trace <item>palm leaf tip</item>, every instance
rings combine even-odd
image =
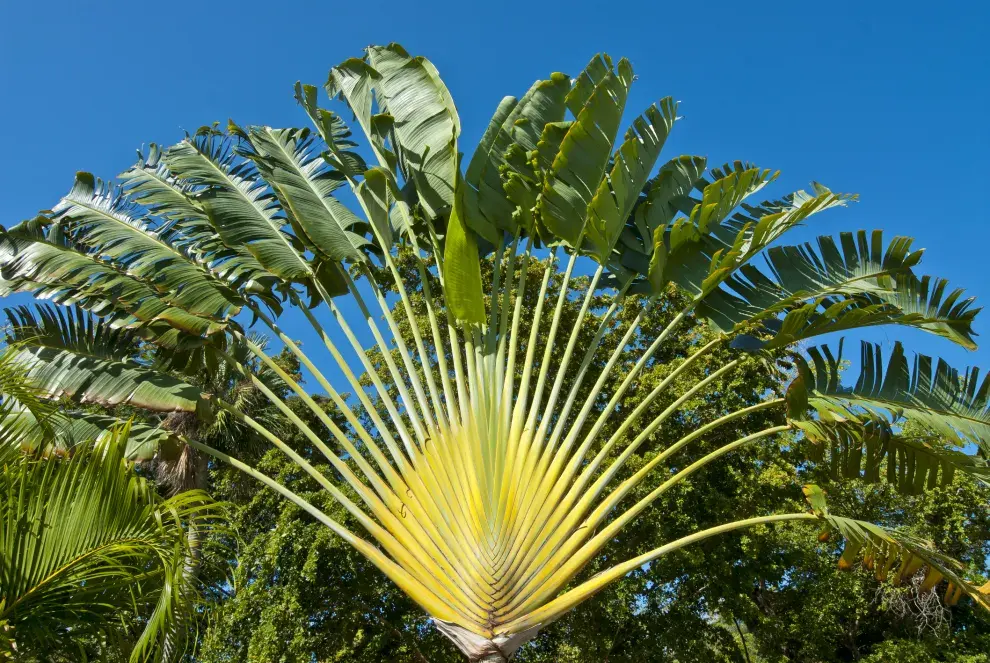
[[[862,342],[860,374],[854,386],[843,386],[840,381],[841,345],[837,356],[826,346],[807,348],[808,360],[799,357],[799,368],[808,387],[810,404],[823,419],[841,418],[865,423],[871,416],[881,416],[889,422],[911,421],[960,446],[975,444],[985,454],[990,438],[990,411],[988,407],[990,380],[974,368],[959,372],[941,359],[936,361],[927,355],[916,354],[914,362],[909,362],[903,344],[895,342],[885,368],[882,348],[875,344]]]

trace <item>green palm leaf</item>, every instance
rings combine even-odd
[[[287,221],[279,215],[279,208],[273,204],[275,198],[263,181],[259,180],[249,162],[239,161],[228,139],[207,131],[169,148],[165,157],[168,168],[181,182],[206,188],[197,198],[223,241],[228,246],[244,246],[268,271],[285,280],[303,282],[312,277],[312,269],[301,253],[303,249],[300,241],[282,231]]]
[[[314,149],[319,150],[308,130],[288,129],[272,129],[268,127],[250,127],[245,135],[254,151],[247,154],[273,189],[283,208],[312,247],[337,261],[358,261],[365,258],[362,249],[370,243],[359,231],[363,222],[331,194],[345,184],[343,174],[330,168]]]
[[[707,163],[705,157],[684,155],[672,159],[660,167],[656,175],[647,182],[635,204],[634,212],[619,237],[623,245],[622,260],[627,267],[643,274],[648,273],[650,256],[653,250],[656,231],[667,226],[683,208],[690,212],[692,206],[690,195],[693,189],[704,187],[703,177]]]
[[[838,243],[832,236],[819,236],[815,242],[796,246],[770,247],[765,253],[767,273],[752,263],[744,265],[701,303],[698,311],[722,330],[729,331],[744,323],[768,317],[815,298],[885,291],[891,286],[884,277],[906,274],[921,260],[922,250],[911,251],[911,238],[896,237],[884,248],[882,231],[861,232],[840,234]]]
[[[31,238],[17,226],[3,235],[7,249],[0,258],[0,271],[6,293],[27,292],[63,304],[76,304],[95,313],[112,318],[116,325],[162,334],[171,329],[189,336],[210,336],[225,328],[227,322],[223,319],[189,312],[201,309],[201,289],[180,287],[176,291],[159,290],[154,283],[134,277],[127,271],[69,244],[56,226],[49,232],[54,241]],[[236,313],[237,308],[228,310],[227,314]]]
[[[947,302],[941,306],[939,300],[946,282],[940,280],[934,290],[929,290],[929,277],[917,278],[909,273],[882,279],[880,287],[850,296],[822,296],[787,311],[782,319],[772,318],[762,320],[761,327],[772,335],[765,341],[745,334],[734,341],[735,346],[750,349],[777,349],[824,334],[881,325],[902,325],[914,327],[949,339],[969,349],[975,349],[974,332],[971,326],[976,311],[970,309],[971,299],[953,305],[953,301],[961,295],[961,290],[954,291]]]
[[[373,46],[368,48],[368,60],[379,76],[373,81],[378,105],[384,113],[388,113],[393,123],[392,135],[404,176],[414,180],[420,202],[431,216],[453,205],[456,174],[458,167],[456,140],[460,133],[460,122],[450,94],[432,63],[421,57],[412,57],[398,44],[383,47]]]
[[[544,186],[540,206],[542,221],[551,232],[572,247],[580,248],[591,203],[608,168],[616,135],[633,77],[632,67],[627,60],[620,60],[615,71],[609,56],[596,56],[581,74],[566,98],[566,104],[577,119],[567,129]]]
[[[614,164],[608,176],[602,179],[589,205],[587,232],[588,239],[594,247],[595,254],[601,264],[607,262],[634,206],[637,202],[676,118],[677,104],[669,97],[661,101],[659,106],[653,105],[642,115],[634,120],[613,160]]]
[[[770,201],[754,207],[742,206],[746,213],[734,211],[745,199],[777,178],[775,173],[754,168],[741,168],[707,185],[701,201],[697,202],[687,217],[674,221],[669,228],[655,231],[653,256],[650,263],[649,280],[653,287],[671,281],[701,299],[706,297],[784,233],[821,211],[844,205],[853,197],[834,193],[817,184],[814,196],[800,190],[780,201]]]
[[[131,199],[166,221],[163,227],[169,234],[174,244],[180,246],[192,260],[207,267],[235,290],[265,295],[267,300],[272,300],[271,289],[278,279],[269,272],[242,246],[229,247],[220,240],[205,211],[195,199],[205,188],[183,183],[170,172],[164,161],[164,152],[155,144],[151,144],[147,158],[140,154],[136,164],[119,175],[124,190]]]
[[[467,168],[465,179],[469,187],[466,199],[468,210],[468,225],[495,246],[498,242],[497,229],[515,235],[517,228],[513,221],[515,205],[506,193],[504,181],[513,167],[505,156],[515,144],[523,153],[534,151],[547,124],[563,121],[566,110],[565,99],[572,85],[566,75],[556,72],[548,79],[535,82],[520,100],[507,96],[499,105]]]
[[[331,166],[349,178],[353,178],[368,169],[363,158],[351,149],[358,145],[351,139],[351,131],[340,117],[331,111],[319,107],[317,101],[317,87],[296,82],[295,97],[297,101],[305,110],[328,148],[328,152],[322,155]]]
[[[0,429],[7,432],[20,450],[43,454],[65,454],[79,445],[96,441],[100,443],[128,422],[120,418],[84,411],[55,412],[43,419],[27,408],[19,407],[6,414],[0,421]],[[150,425],[133,423],[123,450],[125,460],[137,462],[149,461],[155,458],[169,460],[177,457],[183,445],[177,437],[167,430]]]
[[[185,306],[190,313],[223,319],[238,307],[239,299],[228,287],[213,280],[203,268],[191,262],[187,256],[151,229],[150,220],[139,216],[139,212],[127,198],[113,193],[107,185],[102,185],[89,173],[79,173],[69,194],[54,208],[55,218],[64,220],[66,232],[79,243],[100,251],[100,255],[111,255],[131,272],[140,274],[152,280],[162,288],[186,300]]]
[[[881,419],[865,423],[812,420],[794,422],[795,426],[805,433],[809,442],[807,447],[810,458],[825,465],[833,479],[862,479],[867,482],[885,481],[906,494],[914,494],[951,484],[957,471],[967,474],[985,483],[990,483],[990,465],[986,460],[946,447],[941,438],[933,435],[914,435],[893,431]]]
[[[98,444],[79,447],[69,459],[41,461],[24,458],[0,476],[0,619],[11,629],[6,635],[22,654],[50,652],[57,642],[105,630],[118,614],[131,611],[146,624],[129,656],[131,661],[163,660],[181,654],[188,632],[186,628],[197,591],[185,576],[184,568],[189,552],[185,526],[207,527],[215,514],[207,495],[194,491],[162,502],[152,487],[123,462],[127,426]]]

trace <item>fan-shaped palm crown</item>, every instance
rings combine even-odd
[[[576,584],[578,574],[622,528],[667,490],[732,450],[785,432],[820,443],[822,458],[853,475],[889,479],[908,491],[939,484],[959,469],[986,478],[990,443],[989,382],[918,356],[912,367],[899,344],[884,367],[879,348],[864,345],[861,378],[852,388],[839,384],[841,355],[823,347],[787,352],[825,333],[879,325],[909,325],[973,348],[971,301],[939,280],[914,273],[920,257],[909,239],[862,231],[798,246],[779,246],[780,236],[812,216],[855,199],[818,185],[773,201],[752,201],[778,174],[740,162],[709,170],[702,156],[659,157],[677,117],[677,103],[663,98],[618,133],[634,73],[629,62],[597,55],[575,79],[558,73],[536,83],[520,98],[503,98],[465,169],[459,157],[460,122],[450,94],[432,63],[389,44],[332,68],[325,91],[348,107],[368,145],[360,152],[341,116],[318,106],[318,89],[297,83],[296,97],[314,128],[207,127],[164,151],[155,146],[121,177],[122,191],[81,173],[67,196],[50,212],[5,232],[3,287],[85,310],[76,318],[49,310],[12,312],[13,336],[26,342],[20,358],[50,396],[164,412],[227,413],[291,457],[353,515],[365,532],[352,532],[274,480],[225,453],[155,428],[138,430],[142,458],[187,444],[237,466],[302,507],[356,547],[423,607],[472,660],[502,660],[539,629],[627,572],[694,541],[757,524],[799,519],[837,530],[847,539],[845,564],[861,550],[880,575],[902,578],[924,570],[929,586],[946,579],[950,603],[965,594],[990,607],[987,594],[960,577],[961,567],[907,536],[829,514],[821,490],[808,486],[809,512],[758,515],[675,540]],[[743,362],[761,360],[774,369],[788,356],[790,379],[784,395],[700,424],[682,440],[663,440],[664,419]],[[175,375],[223,364],[244,373],[304,434],[335,470],[323,474],[247,412],[198,390]],[[708,319],[720,334],[679,362],[630,412],[621,407],[625,394],[688,315]],[[242,328],[258,320],[299,359],[349,424],[343,429]],[[683,467],[678,451],[758,410],[779,412],[779,423],[737,440]],[[311,430],[230,352],[231,338],[245,344],[324,424]],[[322,338],[339,382],[278,326],[284,304],[293,304]],[[683,390],[661,414],[644,415],[703,356],[724,345],[737,357]],[[689,302],[648,345],[630,345],[630,338],[673,287]],[[538,302],[524,310],[521,294],[537,258],[546,258]],[[116,352],[120,340],[154,346],[154,360],[138,362]],[[624,465],[637,448],[661,440],[661,451],[635,472]],[[395,264],[397,246],[413,253],[419,278],[407,282]],[[576,325],[559,324],[569,296],[581,303]],[[76,426],[107,427],[107,418],[81,414]],[[421,312],[427,324],[412,326],[411,344],[398,331]],[[637,360],[613,381],[612,370],[631,352]],[[481,261],[494,252],[492,279],[482,279]],[[978,458],[945,448],[977,444]],[[383,361],[371,362],[364,342],[379,347]],[[422,288],[422,311],[413,310],[412,287]],[[606,348],[606,331],[619,328],[620,342]],[[589,310],[602,292],[609,298],[605,311]],[[904,434],[902,422],[913,421],[924,436]],[[350,208],[337,194],[347,187],[355,196]],[[551,278],[560,279],[557,297],[546,296]],[[597,371],[588,370],[596,353],[607,358]],[[519,333],[525,315],[533,332]]]

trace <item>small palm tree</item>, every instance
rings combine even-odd
[[[368,143],[361,152],[340,115],[319,106],[316,87],[296,84],[296,97],[314,128],[205,127],[164,151],[155,145],[121,176],[121,190],[80,172],[72,189],[52,211],[8,230],[2,240],[3,287],[84,310],[85,335],[20,313],[11,316],[21,362],[52,398],[234,419],[286,454],[349,512],[365,531],[361,536],[231,453],[156,427],[139,430],[143,457],[188,446],[237,467],[289,499],[353,545],[433,617],[436,624],[472,661],[504,661],[542,628],[625,574],[686,545],[757,525],[797,520],[845,537],[844,567],[858,558],[895,583],[923,572],[926,590],[943,583],[949,604],[965,595],[990,608],[990,585],[978,588],[964,577],[961,565],[935,552],[927,542],[830,513],[821,490],[807,485],[808,512],[756,515],[671,541],[587,579],[578,575],[626,526],[663,493],[734,450],[783,433],[807,438],[838,474],[890,481],[908,492],[938,485],[960,470],[987,479],[990,444],[989,381],[918,355],[912,364],[898,343],[884,365],[879,347],[863,344],[861,375],[853,387],[840,383],[842,351],[808,344],[823,334],[881,325],[912,326],[972,349],[973,303],[940,279],[915,274],[921,255],[903,236],[886,242],[879,231],[848,233],[797,246],[776,246],[782,235],[812,216],[855,200],[819,185],[771,201],[751,202],[778,174],[740,162],[709,170],[704,157],[682,156],[660,163],[660,151],[678,116],[670,97],[651,106],[618,135],[633,74],[630,62],[597,55],[575,79],[559,73],[535,83],[521,98],[503,98],[465,169],[460,166],[458,114],[434,65],[393,45],[374,48],[331,69],[325,91],[348,108]],[[664,423],[686,402],[746,362],[757,361],[787,380],[785,394],[705,422],[680,440],[664,439]],[[180,377],[222,367],[241,373],[326,457],[334,472],[320,472],[249,411]],[[620,405],[663,345],[690,315],[706,319],[720,334],[684,359],[629,412]],[[777,423],[682,466],[677,453],[718,428],[758,411],[777,413]],[[327,394],[344,428],[244,330],[259,320]],[[247,347],[323,424],[312,429],[231,351],[234,343]],[[290,304],[322,340],[338,379],[279,326]],[[687,302],[646,345],[629,342],[673,287]],[[679,378],[708,353],[730,347],[737,356],[686,389]],[[538,301],[524,308],[521,295],[536,260],[544,260]],[[661,451],[635,470],[625,463],[642,445],[661,441]],[[414,255],[416,279],[405,278],[395,263],[399,248]],[[582,305],[575,324],[563,328],[560,311],[574,295]],[[124,340],[153,349],[140,361],[118,351]],[[105,428],[113,418],[81,413],[76,424]],[[675,388],[677,397],[660,415],[643,414]],[[636,357],[619,381],[609,382],[618,359]],[[493,259],[491,282],[482,279],[481,262]],[[561,280],[557,298],[545,296],[551,278]],[[606,332],[618,328],[622,340],[606,347]],[[422,288],[421,310],[414,310],[412,287]],[[347,187],[353,195],[353,211],[337,193]],[[532,322],[530,335],[519,333],[522,318]],[[412,343],[398,331],[410,323]]]
[[[118,653],[129,652],[130,661],[167,660],[182,654],[189,639],[189,622],[198,592],[189,560],[197,558],[190,549],[189,530],[207,527],[216,516],[212,502],[203,491],[190,491],[163,501],[153,485],[136,474],[133,463],[126,462],[128,424],[109,430],[94,444],[78,446],[69,457],[22,455],[20,433],[66,429],[58,420],[59,414],[37,401],[9,351],[0,356],[0,416],[5,434],[0,452],[0,626],[0,658],[22,660],[84,660],[87,637]],[[120,625],[125,618],[136,623]]]

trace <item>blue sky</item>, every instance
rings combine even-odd
[[[9,225],[53,205],[69,187],[76,169],[111,177],[132,163],[137,148],[149,142],[170,143],[203,124],[231,117],[241,124],[303,125],[307,119],[291,98],[295,80],[321,84],[330,66],[358,54],[366,44],[396,41],[434,61],[455,98],[464,128],[463,148],[469,153],[502,95],[521,95],[532,81],[555,71],[577,73],[597,51],[630,58],[639,78],[628,104],[636,113],[668,93],[681,101],[681,121],[664,150],[668,157],[681,153],[704,154],[712,164],[742,158],[783,172],[772,193],[783,194],[817,179],[835,190],[860,192],[863,201],[849,209],[826,213],[790,237],[795,240],[862,228],[912,236],[927,250],[923,268],[990,302],[987,250],[990,224],[983,167],[990,143],[990,56],[983,40],[990,29],[990,8],[980,2],[662,2],[310,3],[288,2],[48,2],[0,3],[0,188],[4,193],[2,224]],[[916,350],[942,354],[959,366],[974,363],[990,368],[990,344],[973,354],[923,335],[892,330],[871,336],[877,340],[904,336]],[[976,325],[983,341],[990,341],[990,313]]]

